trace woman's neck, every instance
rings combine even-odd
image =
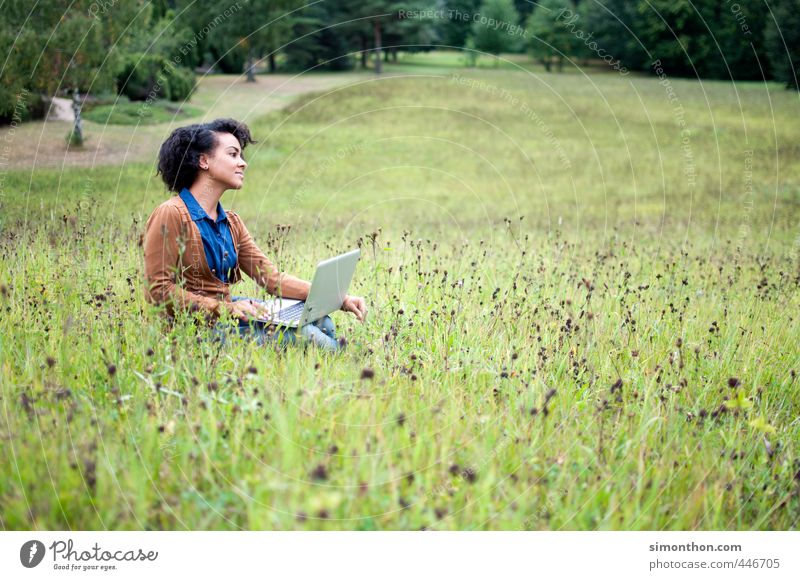
[[[216,219],[217,215],[217,208],[220,199],[225,190],[215,183],[203,179],[197,181],[189,188],[192,195],[199,204],[212,219]]]

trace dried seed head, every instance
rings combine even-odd
[[[477,478],[477,471],[471,467],[466,467],[462,472],[462,477],[469,483],[474,483]]]
[[[328,475],[326,467],[322,464],[318,464],[312,471],[310,475],[313,480],[324,481],[328,479]]]

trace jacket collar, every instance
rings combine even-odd
[[[212,221],[210,217],[202,207],[196,200],[188,188],[183,188],[179,195],[186,206],[193,221],[205,219]],[[218,202],[217,210],[218,216],[217,215],[216,223],[227,220],[227,216],[220,202]]]

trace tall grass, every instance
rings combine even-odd
[[[5,176],[0,254],[0,380],[2,387],[0,520],[5,529],[796,529],[800,512],[798,297],[798,128],[792,96],[772,85],[671,81],[681,112],[658,81],[601,75],[532,75],[520,70],[458,70],[451,74],[425,74],[361,80],[343,88],[309,96],[254,122],[245,189],[225,195],[222,205],[239,211],[265,251],[290,272],[309,277],[317,261],[358,245],[363,249],[352,292],[367,296],[372,310],[365,326],[340,313],[333,318],[350,343],[344,355],[331,356],[312,349],[279,351],[242,342],[220,348],[187,316],[169,328],[143,300],[140,239],[144,219],[165,195],[149,164],[61,171],[11,172]],[[249,281],[233,293],[258,295]]]

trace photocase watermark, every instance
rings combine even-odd
[[[696,186],[697,178],[697,171],[691,141],[691,130],[688,126],[686,121],[684,108],[679,99],[670,80],[665,72],[660,59],[656,59],[651,65],[660,83],[664,87],[668,100],[673,106],[673,111],[675,122],[680,130],[680,144],[683,155],[684,163],[683,173],[687,181],[687,185],[692,192]]]
[[[549,125],[543,121],[539,115],[524,101],[517,97],[507,90],[481,80],[462,76],[454,73],[451,77],[451,82],[458,84],[460,86],[466,86],[487,92],[514,107],[534,123],[542,133],[547,141],[555,150],[563,169],[571,169],[571,163],[560,142],[553,132]]]
[[[88,13],[92,18],[99,19],[103,15],[107,13],[117,4],[117,0],[103,0],[94,2],[90,5],[88,9]]]
[[[27,568],[33,568],[40,565],[48,552],[52,555],[52,565],[54,570],[87,571],[109,571],[118,569],[117,563],[128,562],[153,562],[158,558],[159,552],[140,548],[130,549],[105,549],[97,543],[87,549],[76,548],[72,539],[65,541],[59,540],[52,542],[48,548],[39,540],[31,540],[24,543],[20,549],[20,563]]]
[[[44,557],[46,552],[44,544],[37,540],[32,540],[24,543],[20,550],[20,561],[23,566],[27,568],[34,568],[40,564]]]
[[[558,14],[556,18],[557,21],[563,21],[566,30],[579,40],[583,41],[584,45],[615,70],[619,72],[622,76],[627,76],[630,72],[620,62],[598,45],[597,41],[593,40],[594,32],[586,34],[585,31],[575,26],[581,16],[564,7]]]

